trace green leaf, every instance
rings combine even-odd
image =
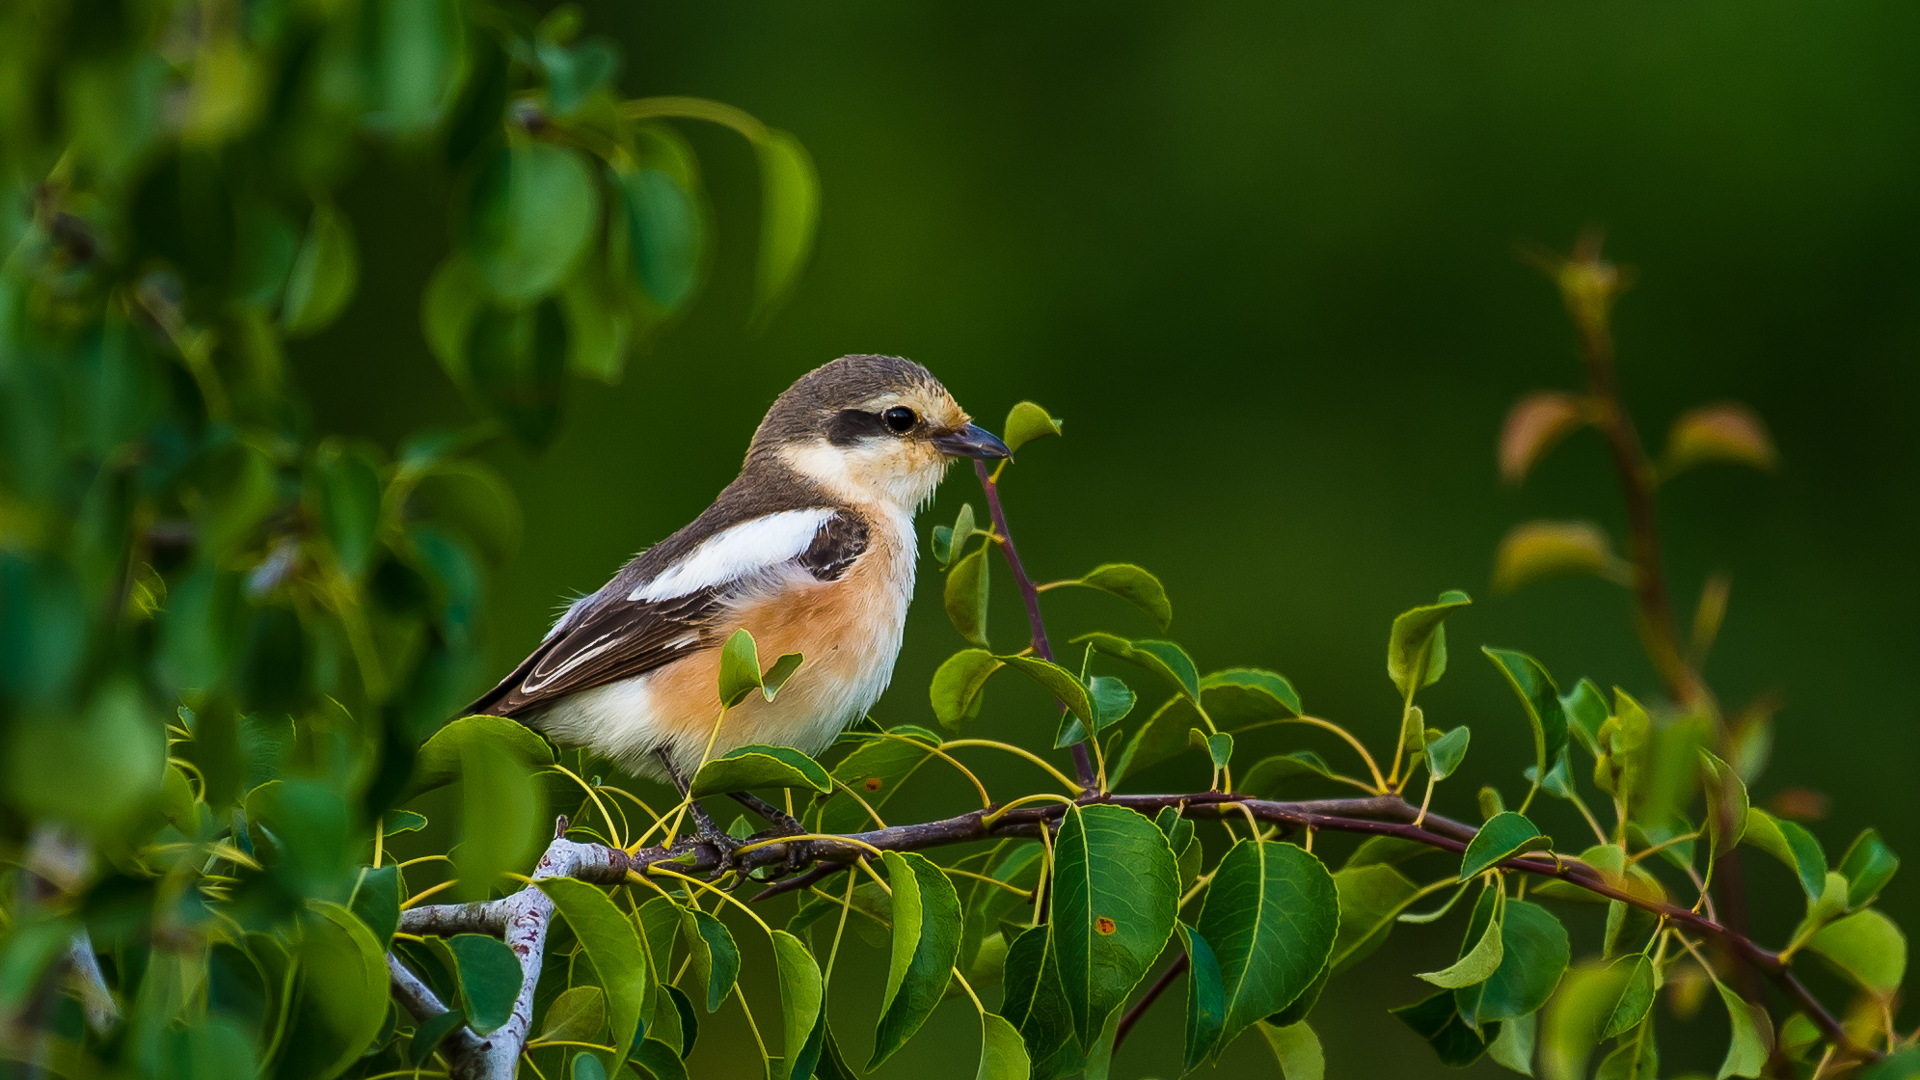
[[[1214,770],[1223,769],[1230,763],[1234,741],[1232,735],[1224,733],[1210,735],[1198,728],[1191,728],[1189,732],[1189,745],[1206,750]]]
[[[1553,914],[1541,906],[1526,901],[1512,900],[1503,903],[1499,922],[1503,956],[1496,970],[1480,984],[1459,988],[1455,999],[1463,1018],[1472,1025],[1484,1027],[1488,1022],[1510,1020],[1530,1015],[1547,1003],[1570,961],[1570,944],[1566,930]]]
[[[1746,465],[1767,472],[1776,467],[1778,456],[1764,423],[1749,407],[1736,402],[1719,402],[1695,408],[1680,415],[1671,427],[1660,468],[1662,480],[1701,464],[1717,462]]]
[[[562,992],[547,1008],[543,1027],[536,1041],[554,1041],[598,1042],[607,1028],[606,998],[603,990],[596,986],[574,986]]]
[[[344,309],[354,293],[357,281],[357,256],[349,219],[325,203],[316,206],[306,235],[290,269],[281,302],[280,325],[289,338],[311,334],[333,321]]]
[[[652,299],[666,312],[678,310],[691,294],[698,281],[705,240],[702,218],[694,195],[667,171],[651,168],[619,170],[615,176],[627,227],[627,251],[633,274]]]
[[[954,654],[941,664],[934,674],[929,691],[932,708],[937,720],[950,730],[958,730],[962,722],[977,718],[982,704],[984,687],[988,679],[1005,664],[983,649],[967,649]]]
[[[1095,676],[1087,681],[1089,699],[1096,715],[1095,732],[1104,731],[1123,720],[1132,710],[1137,702],[1137,696],[1120,678],[1109,676]]]
[[[939,745],[939,738],[916,728],[903,726],[892,729],[887,738],[876,738],[857,748],[833,768],[831,775],[848,789],[838,790],[820,805],[815,832],[842,833],[874,827],[874,820],[860,800],[877,811],[882,808],[906,782],[932,755],[931,747]]]
[[[462,783],[459,843],[453,854],[459,879],[453,894],[464,900],[484,900],[497,879],[508,872],[517,872],[529,864],[545,830],[545,791],[516,753],[517,746],[496,738],[472,738],[460,743]]]
[[[1555,521],[1537,520],[1515,525],[1501,540],[1496,551],[1492,585],[1496,593],[1508,593],[1534,582],[1561,576],[1589,575],[1624,584],[1631,582],[1631,569],[1613,550],[1605,530],[1590,521]]]
[[[690,786],[691,795],[696,798],[763,788],[809,789],[820,794],[830,793],[833,789],[829,775],[817,762],[799,751],[788,747],[753,744],[737,748],[701,767]]]
[[[1461,1018],[1455,1006],[1453,992],[1443,990],[1414,1004],[1389,1010],[1391,1014],[1429,1043],[1444,1066],[1461,1067],[1471,1064],[1486,1052],[1493,1030],[1478,1033]]]
[[[1706,797],[1705,826],[1709,836],[1711,855],[1716,860],[1739,843],[1745,832],[1749,802],[1746,786],[1731,767],[1703,747],[1699,752],[1702,779]]]
[[[1003,426],[1003,440],[1012,452],[1035,439],[1050,435],[1062,435],[1061,421],[1050,416],[1044,408],[1030,401],[1022,401],[1011,409]]]
[[[1487,1054],[1498,1064],[1526,1076],[1532,1076],[1534,1053],[1539,1017],[1537,1013],[1492,1025],[1498,1029],[1497,1036],[1487,1045]]]
[[[1729,1050],[1717,1074],[1717,1080],[1726,1080],[1730,1077],[1758,1078],[1763,1075],[1773,1041],[1771,1022],[1764,1008],[1747,1002],[1731,989],[1715,980],[1714,985],[1728,1011],[1732,1032]]]
[[[600,192],[581,153],[549,142],[527,142],[497,151],[479,174],[467,198],[462,242],[493,298],[508,306],[522,306],[553,292],[570,273],[587,247],[601,217]]]
[[[465,1016],[462,1011],[456,1009],[437,1014],[418,1024],[411,1039],[408,1051],[408,1062],[417,1068],[424,1066],[442,1041],[455,1029],[464,1024]]]
[[[761,239],[756,269],[753,321],[763,323],[788,295],[805,264],[815,238],[820,202],[820,189],[813,162],[801,143],[788,132],[770,129],[753,143],[760,166],[763,201]]]
[[[1818,899],[1824,890],[1827,871],[1826,857],[1816,838],[1797,823],[1778,818],[1758,808],[1749,808],[1743,840],[1773,856],[1795,872],[1809,899]]]
[[[1073,674],[1057,664],[1031,656],[1001,656],[996,659],[1033,679],[1066,706],[1068,710],[1088,725],[1096,721],[1086,686]]]
[[[1841,971],[1868,990],[1884,998],[1898,992],[1904,977],[1907,958],[1907,943],[1904,934],[1892,920],[1878,909],[1868,909],[1839,919],[1823,927],[1810,938],[1806,947],[1830,961]]]
[[[1285,1027],[1262,1023],[1258,1026],[1280,1067],[1284,1080],[1323,1080],[1325,1073],[1324,1055],[1318,1037],[1305,1022],[1301,1021]]]
[[[1330,962],[1334,975],[1349,968],[1384,944],[1396,918],[1417,895],[1419,889],[1393,866],[1379,863],[1355,866],[1351,864],[1333,875],[1340,908],[1340,923]]]
[[[801,940],[785,930],[774,930],[771,936],[781,987],[783,1023],[783,1049],[789,1062],[795,1061],[816,1027],[822,1011],[824,989],[818,964]],[[807,1080],[795,1070],[791,1080]]]
[[[645,1075],[655,1080],[689,1080],[689,1075],[682,1058],[673,1047],[658,1039],[646,1038],[633,1045],[629,1062],[639,1066]]]
[[[456,934],[445,940],[456,962],[461,995],[469,1026],[479,1035],[491,1034],[510,1018],[522,984],[522,971],[518,960],[511,949],[498,939],[478,934]]]
[[[1499,968],[1504,958],[1504,936],[1501,931],[1500,921],[1502,902],[1498,890],[1484,889],[1477,903],[1459,957],[1453,965],[1435,972],[1420,973],[1416,976],[1442,988],[1455,989],[1474,986],[1490,978]],[[1474,1027],[1471,1017],[1466,1021]]]
[[[1426,762],[1433,778],[1437,781],[1445,779],[1455,771],[1466,754],[1470,739],[1470,731],[1464,724],[1426,742],[1425,751]]]
[[[1839,871],[1849,882],[1847,910],[1857,910],[1872,902],[1898,870],[1901,861],[1882,840],[1876,830],[1869,828],[1861,833],[1850,846],[1841,861]]]
[[[1604,1039],[1622,1035],[1638,1026],[1650,1011],[1658,987],[1656,973],[1648,957],[1642,953],[1615,960],[1612,968],[1619,981],[1619,993],[1612,1006],[1603,1019],[1599,1037]]]
[[[953,526],[935,526],[932,531],[931,548],[935,559],[943,566],[950,564],[954,555],[959,551],[976,535],[983,535],[976,527],[976,515],[970,503],[962,503]]]
[[[1009,945],[1006,961],[1002,1014],[1020,1030],[1036,1075],[1055,1078],[1078,1070],[1083,1062],[1074,1045],[1074,1025],[1048,942],[1049,927],[1041,924],[1019,934]]]
[[[1298,695],[1288,680],[1277,673],[1261,669],[1233,668],[1209,674],[1200,681],[1200,701],[1214,721],[1223,728],[1301,716],[1301,707]]]
[[[1198,932],[1176,921],[1175,927],[1188,958],[1186,987],[1187,999],[1183,1072],[1190,1072],[1198,1067],[1217,1043],[1226,1018],[1225,992],[1218,963],[1210,947]]]
[[[871,1070],[893,1055],[916,1033],[943,997],[959,948],[963,924],[957,891],[941,869],[919,854],[888,852],[883,857],[891,889],[892,950],[882,1014],[876,1030],[875,1047],[867,1068]]]
[[[383,950],[370,931],[345,906],[323,901],[309,901],[294,953],[298,966],[301,990],[287,1017],[287,1037],[279,1052],[277,1075],[307,1080],[336,1076],[357,1060],[383,1026],[389,1008],[388,973]]]
[[[1642,1025],[1628,1037],[1624,1037],[1614,1050],[1603,1059],[1595,1075],[1595,1080],[1655,1080],[1659,1070],[1659,1058],[1652,1023]]]
[[[383,948],[388,944],[398,927],[400,916],[399,866],[390,864],[377,869],[363,869],[349,901],[352,912],[367,925]]]
[[[983,1012],[981,1016],[983,1031],[983,1042],[980,1062],[975,1080],[1030,1080],[1032,1067],[1024,1042],[1018,1030],[1007,1020],[999,1015]]]
[[[1127,640],[1111,634],[1096,632],[1071,639],[1073,644],[1090,643],[1097,650],[1144,667],[1167,680],[1175,689],[1192,701],[1199,701],[1200,690],[1198,672],[1190,657],[1177,645],[1171,642],[1152,640]]]
[[[1081,1044],[1088,1047],[1164,947],[1174,928],[1179,883],[1174,855],[1161,831],[1145,816],[1119,806],[1068,807],[1055,843],[1050,943]]]
[[[1515,651],[1483,647],[1483,651],[1507,679],[1526,711],[1534,734],[1537,768],[1542,776],[1567,745],[1567,722],[1557,689],[1547,671],[1530,656]]]
[[[1391,630],[1387,663],[1388,674],[1404,698],[1410,698],[1416,689],[1436,683],[1446,670],[1447,656],[1444,621],[1454,610],[1472,604],[1465,592],[1451,590],[1441,594],[1435,604],[1414,608],[1396,617]]]
[[[509,756],[529,769],[545,768],[555,762],[552,746],[521,722],[510,718],[490,715],[474,715],[455,720],[440,728],[421,748],[415,759],[413,777],[409,792],[417,794],[448,784],[459,778],[464,749],[474,742],[487,741],[499,744]]]
[[[575,1055],[570,1066],[569,1080],[607,1080],[606,1066],[595,1055],[583,1053]]]
[[[425,816],[416,812],[403,810],[389,810],[383,817],[383,835],[389,837],[403,833],[420,831],[427,827],[428,820]]]
[[[1339,924],[1338,894],[1331,875],[1315,856],[1287,843],[1245,840],[1237,841],[1217,865],[1196,927],[1213,949],[1220,966],[1226,997],[1226,1018],[1215,1054],[1254,1022],[1284,1009],[1313,983],[1329,959]]]
[[[1296,778],[1308,776],[1328,777],[1332,773],[1325,761],[1314,751],[1296,751],[1261,759],[1236,780],[1236,792],[1256,798],[1279,799],[1289,794],[1288,789]]]
[[[1157,578],[1139,566],[1121,563],[1101,565],[1080,579],[1060,583],[1095,589],[1107,592],[1129,602],[1152,619],[1160,631],[1165,632],[1169,627],[1172,616],[1171,605],[1164,588]]]
[[[695,908],[682,909],[680,933],[690,950],[695,981],[706,986],[706,1012],[715,1012],[734,989],[738,979],[741,962],[737,945],[725,925],[713,915]]]
[[[963,638],[983,648],[989,645],[986,632],[990,576],[988,566],[989,545],[981,547],[957,560],[947,574],[943,592],[943,604],[953,625]]]
[[[769,702],[774,701],[779,691],[804,662],[804,656],[800,653],[788,653],[780,656],[762,675],[762,696]]]
[[[754,691],[762,687],[762,678],[756,644],[751,634],[745,628],[735,630],[723,645],[718,670],[718,694],[723,706],[730,709],[741,703]]]
[[[1529,819],[1518,813],[1507,811],[1495,815],[1482,825],[1464,853],[1459,878],[1465,882],[1505,860],[1525,852],[1550,849],[1551,839],[1542,835]]]
[[[546,878],[535,883],[552,901],[590,958],[606,996],[607,1021],[612,1035],[616,1060],[624,1060],[652,1010],[654,997],[647,958],[635,926],[604,891],[591,884],[569,878]]]
[[[1600,752],[1598,741],[1599,731],[1610,715],[1604,696],[1599,687],[1590,679],[1582,678],[1573,689],[1561,696],[1562,709],[1569,722],[1569,733],[1597,758]]]

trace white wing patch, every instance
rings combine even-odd
[[[696,547],[692,552],[628,594],[629,601],[658,601],[690,594],[706,588],[729,583],[795,559],[805,551],[834,512],[824,507],[770,514],[721,531]]]

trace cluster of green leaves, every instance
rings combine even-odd
[[[385,950],[409,884],[381,848],[426,819],[392,809],[404,797],[462,775],[460,883],[524,869],[543,831],[545,793],[525,763],[549,752],[506,733],[428,742],[476,682],[480,612],[490,572],[518,542],[518,507],[508,486],[474,454],[503,430],[536,447],[554,433],[566,372],[615,380],[631,351],[690,301],[712,246],[695,163],[664,117],[717,120],[743,130],[759,150],[769,201],[759,279],[762,311],[787,290],[809,246],[817,196],[808,159],[791,137],[708,101],[619,101],[619,52],[564,6],[542,17],[492,0],[32,0],[0,6],[0,860],[19,868],[0,883],[0,1056],[52,1064],[62,1074],[184,1077],[373,1075],[407,1060],[388,1001]],[[335,197],[369,158],[383,155],[442,173],[456,197],[449,257],[421,301],[429,337],[483,418],[466,431],[425,431],[390,449],[314,431],[289,369],[288,345],[348,315],[359,277],[359,230]],[[449,962],[469,974],[454,997],[476,1029],[500,1019],[480,984],[504,971],[499,945],[454,938]],[[91,1035],[65,986],[67,945],[82,931],[102,958],[105,985],[85,985],[85,1004],[120,1016]]]

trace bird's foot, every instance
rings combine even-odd
[[[757,842],[804,835],[809,832],[805,825],[792,815],[748,793],[733,793],[733,798],[769,822],[772,828],[754,835],[750,842]],[[771,879],[796,872],[813,862],[813,841],[798,840],[788,842],[784,845],[786,853],[784,862],[777,872],[766,876]]]

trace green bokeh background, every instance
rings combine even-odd
[[[1474,725],[1473,754],[1441,804],[1465,817],[1482,781],[1516,792],[1530,747],[1521,714],[1476,645],[1527,648],[1559,675],[1654,692],[1617,587],[1574,579],[1497,597],[1487,589],[1493,545],[1511,523],[1530,517],[1592,517],[1620,536],[1620,504],[1596,437],[1576,435],[1517,492],[1496,482],[1492,441],[1505,408],[1525,389],[1578,383],[1574,339],[1548,283],[1513,257],[1517,241],[1567,246],[1582,224],[1605,224],[1611,254],[1638,272],[1617,319],[1624,390],[1651,445],[1682,408],[1723,397],[1751,402],[1771,424],[1785,461],[1773,476],[1723,469],[1686,475],[1660,494],[1669,568],[1684,615],[1708,571],[1732,574],[1732,609],[1706,674],[1728,705],[1781,693],[1774,761],[1755,798],[1795,784],[1832,795],[1832,815],[1814,827],[1833,858],[1870,822],[1911,859],[1920,855],[1914,789],[1920,461],[1911,432],[1920,348],[1920,8],[1892,2],[1415,3],[1188,2],[1068,5],[680,1],[592,5],[587,25],[622,41],[627,94],[697,94],[736,104],[802,138],[817,160],[825,195],[819,250],[791,303],[759,334],[746,330],[757,192],[750,152],[725,132],[688,126],[706,164],[721,240],[703,301],[613,388],[573,384],[566,433],[544,457],[497,452],[526,506],[525,543],[492,598],[494,667],[502,673],[536,641],[559,604],[693,517],[732,475],[752,428],[772,397],[806,369],[845,352],[901,353],[926,363],[990,427],[1023,397],[1066,418],[1068,438],[1032,447],[1006,484],[1012,526],[1037,577],[1067,577],[1106,560],[1138,561],[1163,577],[1177,606],[1173,633],[1207,669],[1250,663],[1288,674],[1311,709],[1387,743],[1398,715],[1382,656],[1391,616],[1452,586],[1480,601],[1453,622],[1454,668],[1426,701],[1431,723]],[[348,317],[294,354],[325,426],[391,441],[423,420],[468,415],[421,341],[415,298],[445,244],[445,191],[404,160],[378,164],[346,196],[362,232],[364,280]],[[1465,916],[1397,939],[1332,989],[1315,1014],[1333,1077],[1451,1075],[1383,1010],[1422,995],[1409,973],[1445,964]],[[938,608],[938,569],[927,559],[894,686],[874,712],[884,724],[931,722],[924,689],[934,665],[961,644]],[[950,1006],[882,1075],[969,1075],[979,1037],[969,1011]],[[1128,1078],[1177,1072],[1178,993],[1138,1030],[1116,1073]],[[1046,703],[1011,686],[993,692],[983,731],[1040,744],[1052,728]],[[1800,903],[1783,869],[1749,859],[1761,937],[1782,941]],[[706,1076],[751,1073],[752,1048],[731,1008],[713,1019],[694,1062]],[[1717,1065],[1724,1023],[1709,1010],[1694,1026],[1664,1025],[1667,1071]],[[1140,636],[1148,629],[1115,601],[1049,596],[1056,637],[1098,625]],[[880,988],[835,981],[842,1037],[863,1060]],[[964,810],[964,791],[939,782],[893,816]],[[1023,627],[1003,574],[993,616],[998,643],[1019,643]],[[1913,869],[1882,901],[1903,924],[1920,924]],[[1241,755],[1308,745],[1343,763],[1336,745],[1270,732]],[[921,531],[979,493],[957,471]],[[1228,1056],[1226,1075],[1271,1074],[1252,1041]],[[1154,788],[1205,784],[1189,763],[1142,776]],[[989,764],[986,776],[1016,794],[1034,775]],[[1598,950],[1598,920],[1573,920],[1577,952]],[[877,974],[876,953],[858,947],[845,961]]]

